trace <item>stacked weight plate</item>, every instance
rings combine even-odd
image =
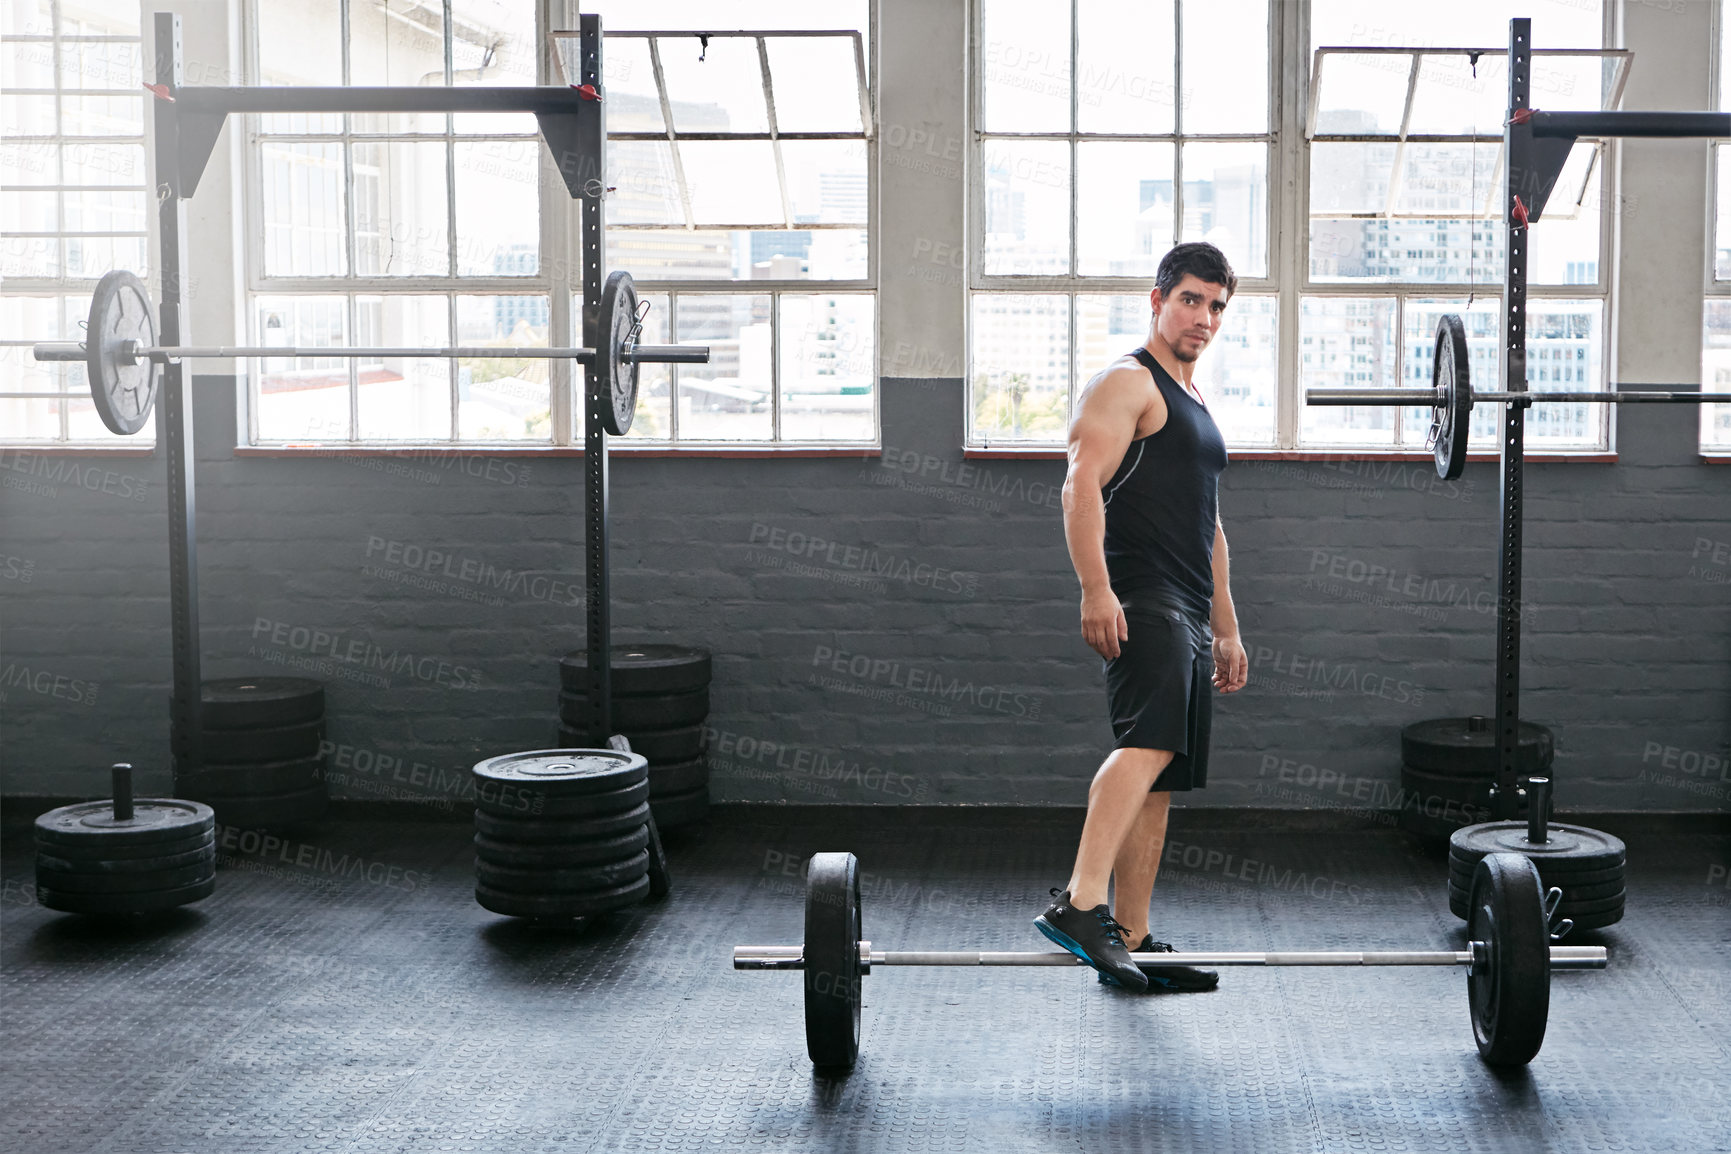
[[[1402,730],[1401,809],[1399,819],[1402,828],[1423,839],[1440,843],[1460,827],[1487,820],[1491,815],[1491,788],[1498,773],[1496,737],[1488,718],[1478,716],[1420,721]],[[1517,771],[1523,777],[1547,773],[1555,756],[1552,732],[1541,725],[1520,722]]]
[[[154,798],[132,799],[129,766],[115,766],[115,798],[110,801],[95,801],[56,808],[35,819],[37,897],[41,904],[51,909],[91,915],[121,915],[159,912],[209,896],[215,888],[214,815],[209,807],[192,801]]]
[[[1473,871],[1480,859],[1492,852],[1517,852],[1532,859],[1545,888],[1561,888],[1562,898],[1555,917],[1572,919],[1576,929],[1587,930],[1606,927],[1622,919],[1625,901],[1624,882],[1627,849],[1622,841],[1611,834],[1581,826],[1549,822],[1546,841],[1540,845],[1527,841],[1528,827],[1525,821],[1484,823],[1459,829],[1450,838],[1449,871],[1449,902],[1451,911],[1464,920],[1469,914],[1468,899]]]
[[[704,754],[704,723],[708,714],[712,660],[708,650],[668,645],[617,647],[612,652],[612,730],[627,737],[633,751],[644,756],[649,763],[650,799],[659,827],[671,828],[705,817],[708,806],[708,769]],[[586,744],[587,687],[587,653],[577,650],[561,658],[560,743],[569,747]]]
[[[209,804],[223,824],[252,827],[285,826],[323,817],[328,804],[321,744],[324,733],[324,688],[317,680],[282,677],[257,677],[205,681],[202,694],[201,764],[195,769],[177,766],[176,792]]]
[[[564,749],[514,753],[485,760],[473,768],[476,797],[476,897],[480,905],[496,913],[533,918],[572,918],[604,913],[668,891],[666,864],[648,802],[650,791],[647,762],[639,755],[611,750]]]

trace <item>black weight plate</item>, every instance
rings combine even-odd
[[[1405,765],[1424,772],[1461,777],[1494,777],[1498,769],[1495,728],[1473,729],[1469,718],[1452,717],[1421,721],[1404,727],[1401,736],[1402,761]],[[1521,774],[1537,774],[1549,769],[1554,759],[1554,740],[1551,731],[1543,726],[1524,721],[1519,723],[1516,768]]]
[[[35,836],[38,844],[120,846],[170,842],[209,832],[215,826],[212,810],[194,800],[140,798],[134,800],[134,816],[125,822],[113,819],[111,801],[93,801],[61,807],[43,814],[35,820]]]
[[[649,797],[651,787],[649,781],[643,780],[619,790],[570,797],[548,796],[531,787],[519,787],[505,783],[489,782],[487,788],[477,785],[475,800],[477,809],[504,817],[557,819],[595,817],[634,809]]]
[[[627,858],[570,869],[504,867],[477,861],[476,882],[493,890],[523,894],[553,893],[576,894],[590,891],[614,889],[647,875],[649,856],[646,848]]]
[[[215,837],[214,824],[212,829],[165,841],[118,845],[97,841],[84,844],[58,843],[37,841],[38,853],[81,865],[99,865],[112,863],[116,868],[125,869],[124,863],[131,860],[170,857],[212,845]]]
[[[283,793],[225,797],[209,797],[209,802],[223,824],[246,828],[265,829],[276,828],[314,821],[324,816],[328,808],[329,799],[324,784],[309,789]]]
[[[1525,822],[1506,821],[1485,823],[1461,828],[1450,839],[1450,860],[1470,861],[1492,852],[1516,852],[1545,863],[1570,862],[1564,869],[1600,869],[1619,865],[1627,861],[1625,844],[1613,835],[1589,828],[1554,821],[1548,825],[1547,841],[1539,846],[1526,841],[1527,826]]]
[[[1468,939],[1485,945],[1488,953],[1468,970],[1470,1012],[1480,1055],[1490,1065],[1523,1065],[1531,1061],[1542,1044],[1547,1023],[1550,982],[1549,937],[1538,872],[1529,860],[1517,854],[1491,853],[1479,863],[1474,876],[1468,912]]]
[[[37,884],[63,894],[115,894],[164,891],[192,885],[213,877],[215,873],[214,851],[205,860],[176,868],[136,874],[68,873],[37,873]]]
[[[254,729],[278,728],[322,719],[325,707],[324,688],[322,682],[303,678],[262,676],[258,677],[208,680],[203,683],[201,719],[203,730]]]
[[[647,802],[622,813],[582,819],[533,819],[506,817],[477,810],[475,814],[476,832],[486,838],[509,843],[575,843],[599,840],[616,836],[642,826],[651,813]]]
[[[121,914],[157,912],[208,897],[214,890],[217,879],[213,878],[175,889],[132,893],[108,894],[70,893],[38,887],[37,898],[42,906],[64,912],[91,914]]]
[[[658,801],[665,796],[688,793],[700,789],[706,789],[709,781],[709,768],[706,760],[700,758],[686,763],[661,766],[651,765],[648,770],[652,798]]]
[[[651,795],[650,805],[659,829],[670,829],[695,822],[707,816],[709,805],[708,787],[704,786],[685,793],[660,796]]]
[[[318,756],[324,733],[324,721],[320,718],[290,725],[265,728],[219,730],[206,729],[201,732],[200,756],[205,764],[251,764],[296,760]]]
[[[614,791],[647,779],[647,761],[640,755],[608,749],[562,749],[517,752],[488,759],[476,764],[473,769],[477,792],[485,786],[498,798],[505,798],[505,786],[515,791],[528,790],[542,797],[570,797]]]
[[[236,765],[207,764],[195,771],[177,771],[176,790],[196,797],[240,797],[277,794],[301,791],[320,785],[324,780],[324,759],[319,755],[310,758]]]
[[[206,838],[195,848],[170,854],[113,860],[70,859],[39,851],[36,860],[36,869],[39,876],[47,874],[107,875],[130,875],[178,868],[204,861],[214,861],[215,849],[213,835]]]
[[[667,694],[705,688],[710,684],[712,673],[712,655],[705,649],[671,645],[651,644],[613,647],[611,654],[611,688],[615,695]],[[587,650],[575,650],[560,659],[561,689],[576,694],[584,694],[588,686]]]
[[[1468,345],[1461,317],[1455,314],[1445,314],[1439,318],[1433,357],[1433,387],[1438,390],[1439,396],[1433,407],[1434,457],[1438,475],[1445,479],[1459,479],[1466,463],[1473,401]]]
[[[648,824],[639,824],[636,829],[606,838],[574,843],[516,843],[478,835],[474,839],[475,853],[478,861],[511,868],[569,868],[628,857],[649,846],[651,842]]]
[[[651,884],[651,897],[660,898],[669,893],[671,888],[671,876],[667,857],[661,839],[658,827],[652,816],[646,827],[649,838],[648,850],[649,858],[647,871]]]
[[[1595,887],[1607,884],[1622,886],[1627,866],[1621,864],[1597,869],[1581,870],[1557,869],[1558,864],[1567,865],[1568,858],[1560,862],[1541,858],[1534,860],[1547,887],[1556,886],[1571,890],[1583,887]],[[1449,868],[1449,881],[1463,890],[1469,889],[1472,874],[1477,861],[1451,858]]]
[[[600,890],[569,894],[524,894],[498,890],[477,884],[475,892],[477,902],[490,911],[511,916],[546,918],[565,918],[589,916],[625,907],[643,900],[650,892],[650,879],[645,875],[612,890]]]
[[[637,312],[638,300],[630,274],[622,270],[611,273],[604,284],[600,302],[598,331],[602,346],[595,351],[592,367],[598,378],[601,393],[608,400],[602,411],[603,425],[610,434],[621,436],[628,433],[634,418],[638,388],[639,366],[634,360],[626,360],[623,355],[628,344],[635,344],[634,334],[638,328]]]
[[[1593,887],[1594,892],[1570,891],[1566,890],[1558,908],[1559,915],[1571,917],[1577,913],[1586,914],[1598,913],[1622,905],[1625,900],[1625,890],[1619,882],[1613,882],[1601,887]],[[1451,879],[1449,885],[1450,911],[1466,908],[1470,890],[1458,885]],[[1552,887],[1544,884],[1541,878],[1542,887],[1547,891]]]
[[[808,864],[803,951],[804,1010],[808,1055],[814,1067],[838,1069],[851,1068],[858,1056],[860,1032],[861,974],[859,960],[861,917],[857,859],[850,853],[816,853]]]
[[[689,727],[700,723],[708,716],[709,700],[707,687],[681,693],[632,696],[614,696],[612,722],[615,729],[626,734],[637,750],[637,735],[641,732]],[[588,704],[586,696],[562,691],[560,695],[560,719],[565,725],[580,729],[586,724]]]
[[[129,435],[141,429],[151,415],[162,371],[154,362],[141,358],[128,365],[120,358],[122,341],[136,340],[141,348],[157,345],[156,328],[147,289],[140,277],[127,270],[113,270],[103,275],[92,294],[85,341],[87,378],[96,410],[104,425],[117,435]]]

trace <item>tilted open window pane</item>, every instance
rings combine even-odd
[[[705,47],[696,36],[657,39],[656,43],[675,130],[680,134],[710,132],[767,132],[769,127],[762,72],[755,39],[716,36]]]
[[[769,62],[778,132],[857,132],[862,130],[860,95],[864,79],[859,75],[853,38],[833,37],[787,37],[766,39],[765,46]]]
[[[656,83],[648,38],[630,37],[612,37],[606,41],[604,60],[608,127],[611,132],[666,132],[666,124]]]

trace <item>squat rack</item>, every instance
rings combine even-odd
[[[569,192],[581,205],[582,343],[590,349],[611,348],[612,334],[601,331],[605,233],[605,106],[602,100],[602,35],[599,15],[580,15],[579,82],[567,87],[185,87],[180,16],[172,11],[154,14],[155,64],[152,105],[160,261],[159,335],[165,347],[185,344],[183,271],[188,261],[185,198],[193,195],[229,113],[288,113],[531,112]],[[170,749],[185,770],[202,766],[201,652],[199,631],[191,377],[183,361],[173,358],[162,366],[157,428],[167,455],[173,672]],[[593,356],[584,363],[585,560],[588,744],[602,747],[611,733],[610,596],[608,553],[608,449],[603,417],[612,404]]]

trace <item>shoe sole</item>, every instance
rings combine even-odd
[[[1091,968],[1095,969],[1101,981],[1119,988],[1127,988],[1114,976],[1101,969],[1079,944],[1046,921],[1042,914],[1034,919],[1035,927],[1051,941],[1065,949]]]
[[[1218,980],[1205,985],[1179,985],[1171,984],[1168,979],[1163,978],[1153,975],[1148,975],[1144,972],[1149,982],[1148,992],[1174,993],[1181,992],[1209,992],[1218,988]],[[1103,972],[1098,975],[1102,983],[1110,981]]]

